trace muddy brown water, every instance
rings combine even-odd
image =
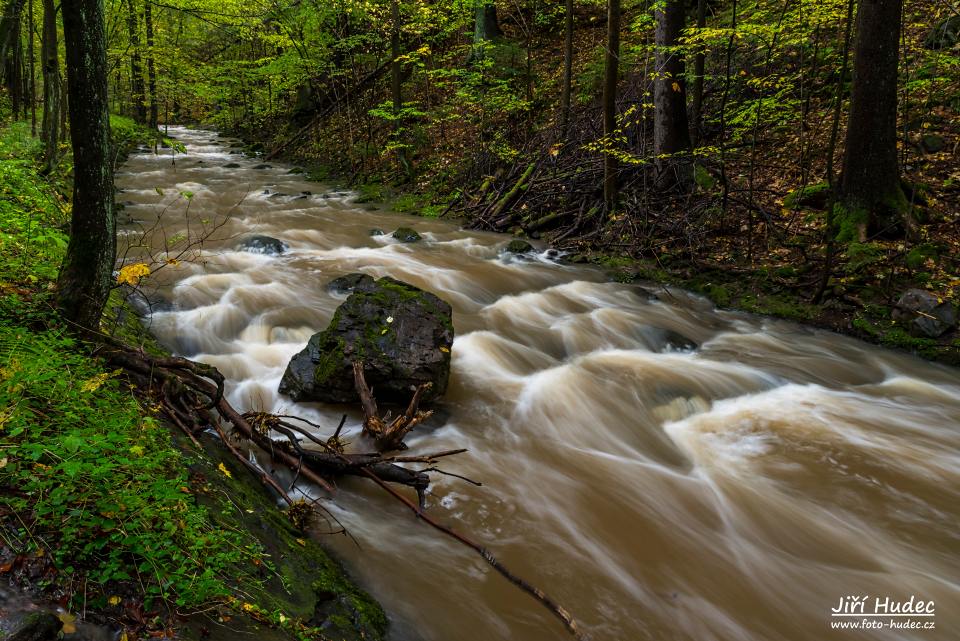
[[[177,353],[218,366],[229,379],[229,399],[239,407],[297,414],[333,429],[343,411],[349,411],[349,439],[359,448],[360,415],[351,408],[293,403],[275,391],[287,362],[330,318],[344,297],[327,293],[326,282],[349,272],[395,277],[431,291],[453,304],[456,331],[451,380],[441,419],[408,439],[412,452],[465,447],[471,451],[444,466],[484,483],[479,488],[450,477],[436,476],[427,503],[432,515],[485,543],[504,563],[566,605],[592,640],[688,639],[693,640],[960,639],[960,372],[835,335],[774,320],[724,311],[681,291],[609,283],[599,271],[554,262],[545,253],[523,260],[500,253],[509,237],[464,230],[451,222],[408,217],[353,202],[355,194],[310,183],[283,164],[246,157],[216,132],[171,128],[187,148],[187,155],[135,153],[116,177],[133,223],[120,230],[128,259],[178,260],[151,275],[146,289],[161,300],[149,321],[157,337]],[[348,482],[326,505],[360,543],[332,535],[327,541],[392,616],[392,639],[553,641],[565,635],[555,620],[471,553],[416,521],[397,503],[366,482]],[[830,626],[859,617],[831,617],[831,610],[847,595],[889,598],[935,601],[935,616],[878,619],[935,624],[933,629],[841,630]],[[280,257],[235,251],[250,234],[271,235],[290,246]],[[398,243],[388,233],[405,224],[424,235],[416,245]]]

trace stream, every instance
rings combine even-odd
[[[954,639],[960,627],[960,372],[844,337],[772,319],[716,309],[705,299],[671,288],[610,283],[600,270],[558,262],[546,252],[524,258],[501,253],[510,237],[461,229],[455,222],[412,217],[354,202],[355,194],[311,183],[286,164],[247,157],[235,141],[211,132],[171,126],[170,133],[186,145],[187,154],[135,152],[116,176],[131,221],[120,229],[120,252],[130,261],[152,258],[168,262],[145,281],[156,304],[148,321],[159,340],[178,354],[217,366],[229,380],[228,399],[239,408],[300,415],[326,427],[325,438],[347,412],[347,439],[358,445],[361,419],[359,408],[294,403],[276,392],[287,363],[330,319],[345,296],[328,293],[326,283],[351,271],[397,278],[432,292],[453,305],[455,330],[450,385],[434,419],[406,439],[413,453],[468,447],[469,453],[445,461],[443,468],[483,482],[480,488],[448,476],[435,476],[426,505],[433,516],[485,544],[506,565],[565,605],[593,641],[688,640]],[[472,552],[429,528],[371,482],[348,479],[325,505],[357,540],[333,534],[324,540],[390,614],[394,641],[552,641],[564,638],[563,628],[547,611],[496,573]],[[935,629],[838,630],[830,625],[859,618],[830,617],[842,596],[874,597],[935,601],[935,616],[914,619]],[[281,239],[290,249],[277,257],[235,249],[253,233]],[[424,240],[403,244],[388,235],[399,226],[415,227]]]

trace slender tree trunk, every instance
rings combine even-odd
[[[560,104],[559,137],[562,142],[566,142],[568,133],[571,109],[572,75],[573,43],[574,22],[573,17],[573,0],[565,0],[564,60]]]
[[[28,5],[28,46],[29,68],[29,95],[31,118],[31,135],[36,138],[37,132],[36,97],[35,66],[34,27],[34,15],[33,0],[29,0]]]
[[[694,73],[692,91],[691,115],[693,120],[691,130],[691,146],[695,148],[699,146],[702,136],[703,120],[702,109],[704,86],[705,60],[705,51],[702,46],[697,48],[694,61]],[[697,29],[703,29],[706,25],[706,0],[698,0],[696,25]]]
[[[129,36],[130,50],[131,96],[133,105],[134,117],[137,123],[144,125],[147,121],[147,116],[145,98],[145,90],[143,78],[139,28],[134,0],[126,0],[127,10],[127,24]]]
[[[44,99],[41,135],[44,145],[44,157],[45,171],[50,172],[59,160],[59,155],[61,100],[61,81],[59,69],[58,49],[57,12],[54,0],[42,0],[43,14],[43,21],[41,45],[41,63],[43,79],[43,91]]]
[[[62,4],[64,28],[71,134],[75,168],[71,234],[66,256],[60,270],[58,304],[64,316],[81,330],[96,331],[111,287],[111,276],[116,256],[116,222],[114,212],[107,74],[107,45],[105,29],[103,0],[67,0]]]
[[[826,177],[829,190],[826,213],[824,263],[818,287],[811,300],[812,304],[820,304],[828,286],[833,269],[833,265],[836,252],[835,207],[837,193],[834,169],[834,159],[839,130],[844,90],[847,75],[855,0],[848,0],[845,24],[842,42],[841,66],[835,89],[831,130],[828,146],[826,152]]]
[[[392,0],[391,5],[392,30],[391,35],[391,88],[394,116],[394,133],[399,144],[399,138],[402,134],[402,123],[400,117],[403,106],[402,79],[402,63],[400,59],[402,55],[401,44],[401,16],[399,0]],[[402,148],[398,150],[398,161],[405,171],[409,171],[408,163],[405,152]]]
[[[897,100],[897,76],[902,0],[862,0],[859,7],[857,33],[854,51],[853,86],[840,182],[840,210],[837,222],[841,239],[865,239],[870,235],[890,232],[904,222],[908,204],[901,186],[896,144]]]
[[[618,75],[619,71],[618,67],[620,48],[620,31],[621,11],[620,0],[608,0],[608,23],[605,59],[605,75],[602,100],[603,110],[603,131],[607,146],[615,145],[614,135],[616,128],[616,99]],[[618,200],[617,183],[617,159],[612,153],[605,153],[604,158],[604,200],[606,211],[611,213],[615,208]]]
[[[148,81],[150,97],[149,126],[154,132],[158,127],[158,107],[156,74],[154,52],[154,37],[152,13],[152,3],[148,0],[145,2],[144,13],[147,42],[147,63]]]
[[[7,55],[3,62],[4,70],[3,74],[6,80],[6,85],[11,102],[13,119],[19,118],[21,113],[23,95],[22,88],[22,51],[21,30],[22,4],[15,17],[4,17],[10,20],[9,35],[10,43],[7,48]]]
[[[686,106],[684,55],[678,49],[680,36],[684,26],[684,6],[681,0],[665,0],[656,12],[655,46],[656,50],[656,78],[654,84],[654,152],[656,159],[658,177],[656,182],[662,189],[689,185],[692,181],[692,167],[689,156],[690,140]]]

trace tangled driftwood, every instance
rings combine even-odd
[[[425,512],[424,497],[430,482],[429,472],[448,474],[478,485],[475,481],[439,469],[435,466],[440,459],[464,453],[463,449],[449,450],[416,456],[387,456],[385,452],[407,448],[402,439],[417,425],[430,416],[432,412],[419,410],[419,402],[425,386],[416,389],[405,412],[395,418],[380,415],[373,393],[364,380],[362,363],[354,363],[355,381],[364,412],[364,431],[372,437],[378,451],[365,453],[346,453],[339,437],[345,418],[330,438],[324,440],[301,424],[317,429],[321,427],[302,418],[258,412],[239,413],[224,397],[224,377],[215,367],[181,358],[155,356],[108,338],[101,354],[111,363],[122,368],[142,392],[158,403],[164,414],[198,446],[197,433],[208,428],[216,432],[232,455],[257,478],[291,506],[291,511],[304,505],[291,499],[289,492],[301,477],[333,494],[335,479],[347,475],[368,478],[401,502],[425,523],[478,553],[496,571],[550,610],[576,639],[582,638],[576,623],[567,611],[543,592],[509,570],[485,547],[435,520]],[[224,424],[232,426],[233,437],[251,442],[273,461],[293,472],[293,482],[287,490],[266,470],[252,462],[232,442]],[[402,485],[416,490],[418,502],[413,502],[391,486]],[[427,469],[414,470],[403,467],[403,463],[427,464]],[[310,447],[304,447],[302,440],[309,441]]]

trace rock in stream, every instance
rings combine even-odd
[[[406,403],[417,386],[429,382],[433,386],[423,396],[424,402],[436,399],[446,391],[450,368],[450,351],[454,336],[451,306],[432,294],[386,276],[371,283],[359,276],[353,284],[353,292],[337,310],[327,329],[312,336],[305,349],[290,361],[279,386],[280,393],[288,395],[295,401],[315,401],[333,403],[351,403],[359,400],[354,385],[352,361],[363,360],[365,377],[379,401]]]

